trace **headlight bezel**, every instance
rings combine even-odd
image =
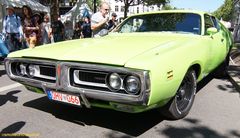
[[[128,75],[130,76],[125,77],[123,83],[124,88],[127,93],[130,94],[135,95],[139,93],[141,89],[141,81],[139,77],[132,75]],[[137,87],[134,89],[137,89],[133,91],[129,90],[129,85],[127,84],[128,82],[127,81],[129,80],[132,79],[137,82]]]
[[[29,64],[27,68],[29,70],[27,72],[30,78],[36,77],[38,73],[39,75],[40,73],[40,67],[37,65],[33,64]],[[31,72],[32,71],[35,73],[31,74]]]
[[[106,84],[108,88],[109,89],[114,92],[117,92],[122,90],[126,92],[127,94],[134,95],[138,95],[140,92],[142,88],[141,79],[137,75],[129,74],[123,74],[115,72],[111,73],[109,73],[106,78]],[[135,91],[133,91],[129,90],[129,84],[128,86],[127,81],[130,79],[134,79],[137,83],[137,87]],[[116,76],[119,80],[120,86],[116,88],[115,86],[115,88],[111,85],[110,78],[112,76]]]
[[[105,80],[106,84],[111,91],[115,91],[115,92],[120,90],[121,88],[122,90],[123,84],[123,80],[121,76],[119,75],[121,74],[115,73],[109,73],[106,78],[106,82]],[[118,88],[114,88],[111,84],[110,80],[112,76],[118,77],[116,78],[119,79],[120,86]]]
[[[26,76],[27,74],[27,64],[23,63],[19,63],[17,64],[16,73],[20,76]]]

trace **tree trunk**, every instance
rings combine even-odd
[[[94,0],[93,5],[94,9],[94,13],[98,12],[97,11],[97,3],[96,5],[97,1],[95,0]]]
[[[51,3],[50,11],[51,15],[51,22],[55,21],[54,20],[54,16],[57,15],[59,16],[59,0],[51,0],[50,4]]]
[[[124,17],[124,19],[127,18],[127,14],[129,7],[129,6],[126,2],[125,4]]]

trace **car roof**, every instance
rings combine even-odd
[[[202,15],[206,14],[211,15],[210,13],[202,11],[194,10],[162,10],[160,11],[148,12],[136,14],[131,16],[142,15],[154,14],[159,13],[192,13]]]

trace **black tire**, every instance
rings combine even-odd
[[[175,120],[183,118],[188,114],[193,104],[196,92],[197,83],[196,74],[194,70],[189,70],[186,74],[175,96],[171,99],[167,105],[162,108],[161,113],[166,117],[169,119],[171,119]]]
[[[228,75],[227,71],[229,64],[230,58],[229,54],[228,54],[224,61],[213,71],[213,77],[216,78],[226,78]]]

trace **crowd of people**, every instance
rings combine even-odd
[[[3,26],[2,35],[5,36],[5,43],[9,52],[17,51],[18,50],[28,48],[33,48],[37,46],[66,40],[73,39],[88,38],[102,36],[106,35],[110,31],[117,25],[116,17],[117,17],[116,13],[112,13],[112,19],[106,16],[109,14],[109,7],[108,3],[102,3],[100,6],[99,12],[93,14],[91,18],[87,16],[88,17],[83,17],[83,19],[75,24],[71,34],[67,32],[67,26],[61,22],[58,15],[55,15],[52,22],[50,22],[50,18],[48,14],[47,14],[42,17],[42,15],[38,13],[33,14],[32,9],[26,5],[22,7],[22,17],[19,17],[15,12],[14,7],[10,6],[6,6],[7,14],[3,20]]]
[[[31,8],[27,6],[23,6],[22,9],[22,18],[21,18],[15,13],[15,9],[11,6],[6,6],[7,14],[4,19],[3,22],[3,28],[2,33],[4,37],[5,35],[5,44],[10,52],[15,51],[26,48],[34,48],[35,46],[50,43],[50,41],[49,41],[53,31],[52,32],[52,27],[50,26],[49,17],[47,14],[44,16],[44,20],[42,22],[42,18],[41,14],[37,13],[33,14]]]

